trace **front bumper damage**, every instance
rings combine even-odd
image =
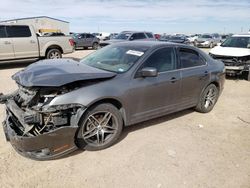
[[[51,124],[49,129],[42,125],[42,128],[38,130],[36,126],[33,124],[41,122],[41,115],[32,111],[25,111],[19,107],[16,101],[11,96],[5,97],[7,96],[0,95],[0,100],[4,98],[5,100],[4,102],[6,106],[6,118],[3,123],[3,127],[6,138],[6,140],[10,142],[16,151],[23,156],[37,160],[47,160],[59,158],[73,151],[78,150],[75,141],[75,136],[78,129],[78,124],[81,117],[85,110],[85,107],[78,108],[71,116],[67,117],[67,121],[61,118],[61,119],[55,116],[57,123],[62,125],[58,126],[52,126]],[[32,130],[35,135],[31,134]]]
[[[223,56],[211,54],[209,54],[211,57],[217,60],[219,60],[223,62],[225,66],[226,74],[230,76],[241,75],[245,72],[249,72],[250,68],[249,58],[247,57],[237,57]]]

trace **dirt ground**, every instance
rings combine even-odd
[[[77,151],[72,154],[61,159],[41,162],[25,158],[16,153],[9,143],[6,142],[3,131],[0,131],[0,187],[78,187],[95,188],[110,187],[128,188],[133,187],[154,188],[250,188],[250,182],[250,82],[242,80],[232,80],[226,80],[224,90],[217,103],[213,111],[207,114],[201,114],[196,112],[191,109],[163,117],[125,128],[121,138],[117,144],[107,149],[95,152],[83,151]],[[11,75],[27,65],[16,65],[9,67],[1,67],[0,72],[0,92],[7,93],[13,91],[16,87],[15,83],[11,80]],[[67,56],[70,57],[80,58],[91,52],[81,50]],[[4,105],[0,105],[0,123],[5,119]]]

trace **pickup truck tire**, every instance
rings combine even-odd
[[[50,49],[47,53],[46,58],[49,59],[57,59],[62,58],[62,54],[60,50],[56,49]]]
[[[213,84],[211,84],[206,87],[206,88],[202,93],[200,97],[199,101],[196,107],[195,108],[196,111],[203,113],[207,113],[211,111],[216,103],[219,96],[219,91],[217,87]]]
[[[99,45],[98,44],[96,41],[95,44],[94,42],[92,48],[95,50],[97,50]]]

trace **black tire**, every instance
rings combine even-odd
[[[199,101],[196,107],[195,108],[196,111],[203,113],[207,113],[211,111],[216,103],[218,99],[219,95],[219,91],[217,87],[213,84],[210,84],[202,93],[200,97]]]
[[[111,104],[105,103],[94,106],[88,110],[83,116],[80,122],[79,126],[79,130],[77,134],[76,142],[79,148],[91,151],[101,150],[111,146],[117,141],[122,131],[123,127],[123,121],[122,116],[118,109]]]
[[[51,49],[47,52],[46,57],[48,59],[57,59],[62,58],[62,54],[60,50],[56,49]]]
[[[99,45],[97,44],[99,43],[94,42],[96,43],[93,43],[92,49],[95,50],[97,50]]]

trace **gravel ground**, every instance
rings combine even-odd
[[[249,114],[250,108],[250,82],[242,80],[226,80],[224,91],[213,111],[207,114],[201,114],[196,112],[191,109],[180,112],[125,128],[121,138],[117,144],[105,150],[93,152],[85,151],[77,151],[72,154],[61,159],[41,162],[25,158],[16,153],[9,143],[6,142],[3,131],[0,131],[0,187],[89,187],[93,188],[102,187],[112,187],[129,188],[129,187],[170,188],[250,188],[250,118]],[[0,67],[0,92],[7,93],[13,91],[16,87],[15,83],[11,80],[11,75],[27,65],[14,65],[16,66]],[[72,54],[65,56],[68,57],[81,58],[92,51],[80,50]],[[4,120],[5,115],[3,104],[0,107],[0,123]]]

